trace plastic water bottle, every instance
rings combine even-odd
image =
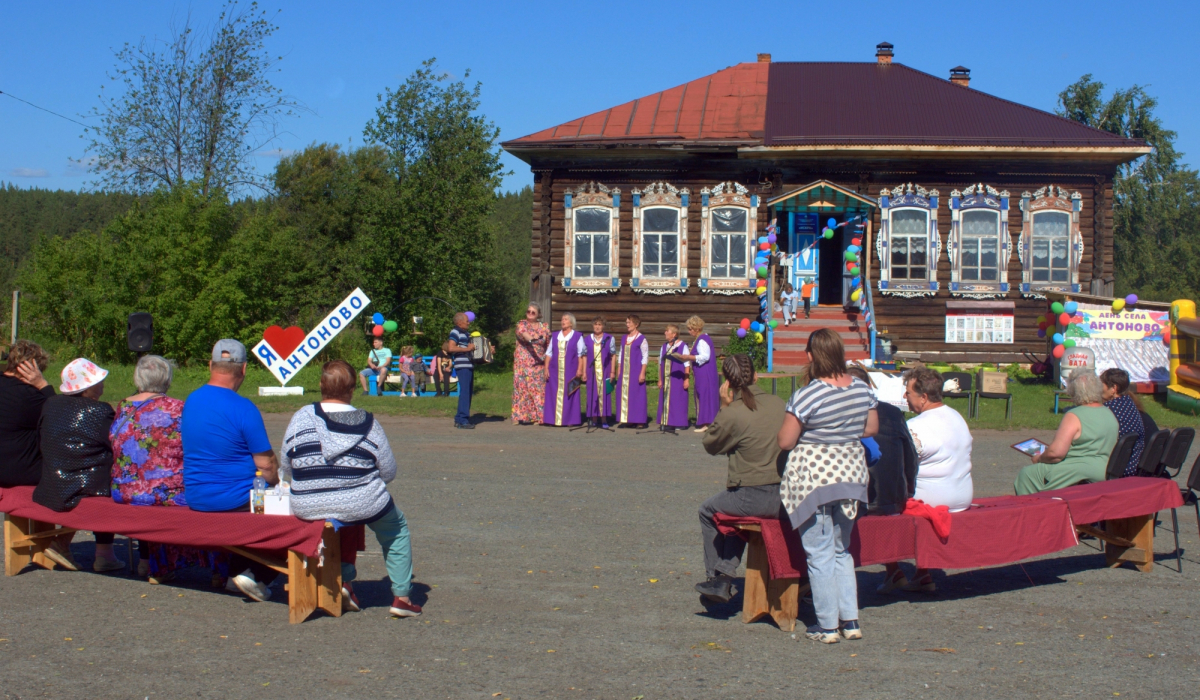
[[[257,470],[252,485],[252,509],[255,514],[264,514],[265,510],[265,497],[267,486],[266,482],[262,475],[262,471]]]

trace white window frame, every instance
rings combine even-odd
[[[1021,293],[1028,298],[1045,298],[1043,292],[1050,291],[1073,293],[1080,293],[1079,272],[1084,252],[1084,244],[1079,222],[1079,216],[1082,206],[1082,196],[1078,191],[1069,193],[1063,188],[1050,185],[1032,193],[1024,192],[1021,199],[1022,221],[1021,239],[1018,249],[1022,265]],[[1067,243],[1068,247],[1068,274],[1066,281],[1035,281],[1033,263],[1034,224],[1037,216],[1052,212],[1068,215]]]
[[[564,248],[562,286],[566,292],[585,294],[599,294],[617,291],[621,284],[619,272],[620,255],[620,189],[589,181],[574,188],[567,188],[564,192]],[[602,277],[575,277],[575,215],[577,211],[591,208],[604,209],[609,213],[610,229],[609,262],[609,275]]]
[[[879,265],[879,290],[883,295],[910,297],[935,296],[940,284],[937,278],[937,270],[941,249],[941,240],[938,230],[937,213],[939,205],[939,193],[937,189],[927,190],[922,186],[909,183],[890,189],[884,188],[880,193],[880,231],[875,240],[875,250]],[[926,249],[927,261],[925,278],[892,279],[891,249],[893,242],[893,217],[899,212],[918,210],[926,215]],[[913,238],[914,234],[903,234],[907,238]]]
[[[701,260],[699,285],[702,291],[714,294],[752,294],[755,286],[756,273],[753,264],[757,247],[758,195],[750,195],[747,188],[736,182],[723,182],[711,188],[706,187],[701,190]],[[712,273],[716,237],[719,235],[713,222],[716,211],[724,209],[740,209],[746,212],[745,274],[738,276],[727,275],[715,278]]]
[[[1013,248],[1008,229],[1009,193],[981,184],[966,187],[961,193],[956,190],[951,193],[952,226],[947,248],[951,267],[950,291],[952,296],[972,298],[993,298],[1005,296],[1009,290],[1007,271]],[[990,211],[997,217],[997,276],[995,280],[963,280],[962,269],[964,230],[964,214],[974,211]]]
[[[688,285],[687,268],[688,255],[687,236],[687,213],[689,193],[688,188],[678,189],[668,183],[658,182],[647,186],[645,190],[633,189],[633,239],[631,288],[637,293],[648,294],[677,294],[685,292]],[[643,224],[646,211],[652,209],[669,209],[674,211],[678,218],[677,235],[678,275],[670,277],[644,275],[642,260],[644,243]]]

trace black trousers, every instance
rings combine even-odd
[[[447,395],[451,392],[450,385],[450,374],[449,372],[434,374],[434,383],[436,393],[440,395]]]

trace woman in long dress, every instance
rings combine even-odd
[[[545,388],[545,402],[542,421],[545,425],[570,426],[581,425],[581,396],[578,384],[573,388],[572,381],[577,379],[582,382],[586,363],[586,351],[582,334],[575,330],[576,320],[573,314],[566,313],[561,316],[561,330],[552,336],[545,360],[548,378]]]
[[[514,379],[512,413],[512,421],[517,424],[526,424],[540,423],[542,419],[546,374],[544,359],[550,334],[548,325],[540,319],[540,305],[531,302],[528,306],[525,318],[518,322],[516,333],[517,346],[514,356]]]
[[[667,324],[665,332],[666,341],[660,349],[658,386],[660,390],[657,416],[660,426],[668,432],[674,432],[676,428],[687,428],[689,424],[688,377],[691,362],[676,357],[683,357],[688,348],[678,337],[678,327],[674,324]]]
[[[618,348],[618,354],[614,361],[613,375],[617,382],[616,397],[617,404],[615,414],[617,423],[629,426],[646,426],[648,422],[648,405],[646,389],[646,374],[649,358],[649,349],[648,340],[639,331],[641,321],[637,315],[631,314],[626,319],[627,334]]]

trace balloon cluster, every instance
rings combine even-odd
[[[759,297],[764,297],[767,292],[767,278],[769,274],[769,265],[770,255],[778,252],[778,229],[774,218],[766,228],[765,235],[757,238],[757,244],[758,248],[754,262],[754,268],[757,276],[756,293]]]
[[[751,337],[756,343],[760,343],[764,342],[764,334],[768,328],[774,329],[778,325],[778,321],[774,320],[764,323],[757,321],[752,321],[748,318],[743,318],[740,322],[739,326],[736,332],[737,338],[742,338]]]
[[[1077,343],[1073,338],[1069,337],[1073,325],[1081,321],[1081,317],[1076,316],[1078,309],[1078,304],[1072,300],[1065,303],[1055,302],[1050,304],[1048,313],[1038,317],[1038,337],[1043,338],[1053,330],[1051,337],[1053,343],[1052,356],[1056,359],[1062,358],[1067,349],[1075,347]]]
[[[373,336],[378,337],[382,337],[385,332],[395,332],[398,328],[398,322],[391,320],[385,320],[383,313],[375,312],[372,317],[372,321],[374,325],[371,331]]]
[[[1130,294],[1123,299],[1115,299],[1112,303],[1112,311],[1115,315],[1128,306],[1132,306],[1137,304],[1138,298],[1136,294]]]

